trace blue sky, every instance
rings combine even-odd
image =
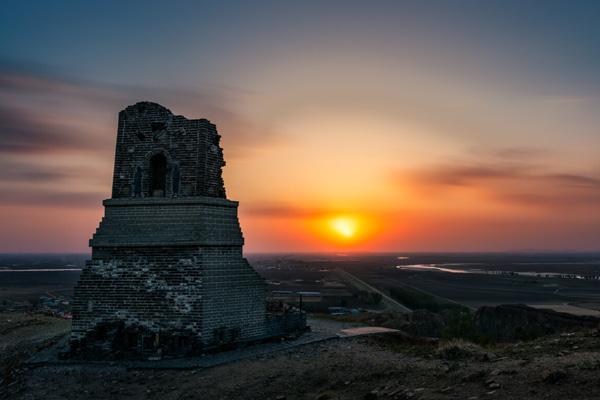
[[[7,1],[0,15],[3,59],[18,63],[38,63],[45,68],[55,68],[72,76],[109,82],[138,84],[158,80],[166,84],[187,85],[188,80],[227,83],[228,79],[238,83],[240,62],[254,65],[278,52],[303,51],[331,46],[329,50],[377,53],[378,49],[401,53],[404,44],[412,41],[425,59],[441,59],[449,69],[489,67],[486,63],[500,64],[508,68],[505,72],[526,71],[530,80],[548,79],[545,84],[565,85],[585,92],[598,89],[598,71],[600,60],[597,45],[600,29],[597,19],[600,14],[600,5],[593,1],[512,1],[490,2],[471,1],[359,2],[158,2],[154,1],[102,2],[55,1],[49,2]]]

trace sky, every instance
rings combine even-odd
[[[101,201],[110,196],[117,116],[121,109],[140,100],[154,101],[187,118],[207,118],[218,126],[227,163],[224,174],[228,198],[240,201],[239,213],[248,252],[389,251],[600,251],[600,23],[599,1],[271,1],[126,1],[4,1],[0,11],[0,252],[83,252],[103,213]]]

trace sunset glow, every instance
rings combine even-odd
[[[600,250],[600,134],[600,93],[597,10],[564,10],[559,4],[541,13],[535,2],[506,4],[391,2],[365,8],[351,2],[262,3],[242,5],[178,3],[170,7],[144,7],[143,14],[132,4],[101,2],[77,8],[42,3],[16,2],[0,21],[0,36],[5,38],[0,65],[0,217],[0,251],[86,251],[105,198],[110,197],[118,111],[142,99],[157,102],[188,118],[207,118],[219,128],[226,165],[223,170],[228,199],[240,201],[239,213],[248,252],[308,251],[435,251]],[[156,27],[156,20],[178,22]]]
[[[331,228],[338,234],[346,238],[350,238],[354,236],[358,227],[357,223],[354,219],[347,217],[337,217],[330,221]]]

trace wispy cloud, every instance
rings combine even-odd
[[[331,213],[331,211],[319,208],[302,208],[273,202],[273,203],[252,204],[244,205],[243,212],[248,215],[272,218],[309,218],[320,217]]]
[[[435,185],[464,186],[471,186],[483,181],[488,182],[493,180],[495,181],[507,179],[514,179],[523,175],[519,168],[515,166],[481,165],[442,165],[418,172],[416,175],[420,182]]]
[[[569,173],[551,173],[549,174],[541,175],[540,177],[547,180],[551,183],[562,184],[567,186],[588,188],[595,189],[600,189],[600,177],[584,175]]]
[[[534,207],[565,208],[566,213],[572,213],[578,211],[572,207],[587,206],[593,207],[600,203],[600,191],[596,192],[589,192],[567,193],[563,192],[527,193],[506,191],[508,192],[498,192],[494,193],[494,199],[499,202]]]
[[[68,178],[72,175],[59,169],[48,170],[42,167],[13,162],[0,161],[0,182],[28,182],[32,183],[45,182],[57,182]]]
[[[548,153],[545,149],[541,148],[528,147],[520,146],[516,146],[512,147],[508,147],[497,149],[488,150],[488,152],[491,156],[508,161],[529,161],[533,159],[536,160],[541,157]]]
[[[514,152],[497,152],[506,156],[492,161],[469,161],[457,162],[436,165],[401,175],[407,176],[415,188],[436,192],[441,196],[455,188],[464,188],[475,189],[485,194],[487,199],[507,204],[517,204],[527,206],[543,206],[556,207],[584,205],[588,206],[596,204],[600,201],[600,176],[592,174],[577,173],[564,171],[552,171],[552,168],[542,165],[538,162],[527,162],[527,151],[520,151]]]
[[[0,104],[0,153],[21,154],[57,153],[76,150],[98,151],[100,142],[97,138],[76,130],[64,120],[59,117],[49,115],[44,112],[35,113],[7,104]]]
[[[209,85],[202,88],[190,88],[110,84],[71,78],[52,69],[39,66],[32,68],[25,65],[18,68],[0,61],[0,110],[4,110],[1,119],[9,118],[9,122],[1,126],[0,139],[5,136],[14,136],[17,130],[29,128],[33,132],[39,132],[41,127],[48,128],[49,122],[56,123],[56,121],[48,121],[42,117],[48,112],[41,107],[45,106],[49,109],[58,108],[65,115],[74,118],[66,107],[70,105],[84,110],[86,114],[104,115],[104,119],[114,120],[117,111],[140,100],[156,101],[171,109],[175,114],[182,114],[189,118],[206,118],[217,124],[221,132],[225,134],[229,144],[228,152],[239,156],[242,148],[250,150],[258,145],[263,146],[276,139],[276,134],[267,122],[257,120],[235,110],[241,108],[240,103],[251,102],[259,93],[233,87]],[[63,136],[75,139],[73,132],[66,132]],[[115,130],[115,126],[107,126],[107,135]],[[19,128],[19,122],[33,126]],[[34,138],[44,141],[42,136],[38,133]],[[70,144],[60,141],[57,146]]]
[[[110,184],[110,170],[112,165],[117,112],[126,106],[142,100],[156,101],[189,118],[207,118],[216,123],[224,138],[227,159],[244,156],[254,149],[269,145],[277,136],[268,125],[235,111],[240,102],[249,101],[258,94],[229,87],[208,86],[202,89],[150,87],[108,84],[73,78],[51,68],[38,65],[15,65],[0,61],[0,155],[2,154],[0,177],[0,190],[4,193],[0,200],[0,204],[15,204],[81,206],[99,206],[100,195]],[[82,181],[88,189],[103,178],[106,182],[97,186],[97,193],[80,192]],[[53,188],[51,182],[57,183]]]
[[[51,190],[43,188],[30,188],[26,189],[22,188],[17,191],[4,191],[2,197],[0,204],[7,205],[49,207],[84,208],[98,208],[102,200],[107,197],[106,193],[98,192],[83,192],[75,190],[66,191],[61,189]]]
[[[559,95],[555,96],[547,96],[542,99],[546,103],[562,105],[578,104],[596,101],[598,100],[597,98],[588,96],[578,96],[574,95],[570,96],[566,95]]]
[[[544,181],[561,186],[584,187],[600,189],[600,176],[563,172],[541,172],[549,168],[542,168],[538,163],[518,162],[497,162],[493,163],[487,162],[459,162],[437,165],[414,172],[413,176],[417,178],[424,183],[447,185],[466,186],[499,180],[515,180]]]

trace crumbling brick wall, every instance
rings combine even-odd
[[[197,119],[189,120],[182,116],[173,115],[168,109],[155,103],[141,102],[123,109],[119,114],[112,196],[113,198],[130,197],[135,195],[134,180],[136,173],[141,172],[141,187],[138,196],[143,197],[150,196],[150,161],[153,155],[160,153],[167,157],[166,196],[205,196],[225,198],[225,189],[221,172],[224,165],[223,152],[220,146],[220,137],[214,125],[205,119]]]
[[[224,161],[216,127],[206,120],[190,120],[173,114],[158,104],[143,102],[126,108],[119,115],[112,198],[104,201],[105,215],[90,242],[92,257],[83,270],[75,291],[71,345],[80,352],[91,348],[93,354],[119,354],[123,356],[180,355],[200,352],[204,349],[233,342],[261,339],[284,332],[266,313],[266,284],[243,257],[242,249],[244,242],[237,215],[238,202],[226,200],[221,171]],[[162,158],[162,180],[154,180],[158,170],[152,163],[158,153]],[[164,190],[153,191],[157,181]]]
[[[202,299],[202,271],[201,254],[196,247],[179,247],[175,253],[170,247],[134,247],[94,248],[92,258],[82,272],[80,279],[75,289],[75,296],[73,307],[76,313],[73,321],[72,341],[85,341],[88,334],[103,324],[121,322],[130,327],[135,327],[139,332],[132,345],[142,347],[144,338],[159,335],[158,343],[145,347],[153,352],[161,348],[160,336],[178,336],[186,340],[184,352],[189,352],[201,343]]]
[[[149,337],[153,338],[151,346],[145,345],[147,355],[152,355],[160,349],[161,354],[181,355],[198,353],[204,349],[232,342],[260,339],[269,335],[265,306],[266,286],[263,279],[256,273],[242,256],[240,247],[207,247],[181,246],[175,252],[173,248],[160,246],[143,247],[103,247],[94,249],[91,260],[83,271],[75,291],[75,300],[73,306],[75,313],[72,330],[72,341],[85,341],[88,335],[104,324],[120,321],[129,327],[134,327],[139,334],[132,345],[139,347],[138,355],[143,355],[141,340]],[[168,337],[179,337],[182,344],[176,349],[165,349],[172,344]]]

